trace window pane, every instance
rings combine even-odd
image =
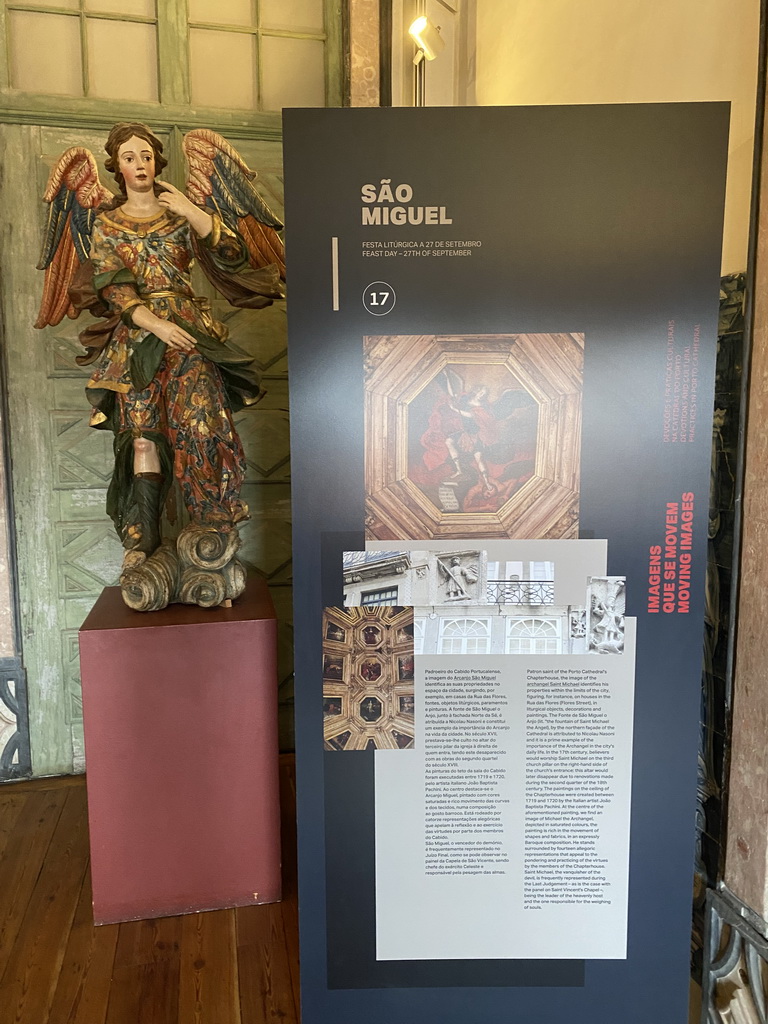
[[[395,606],[397,603],[398,592],[396,588],[388,588],[375,591],[363,592],[361,596],[361,606]]]
[[[324,28],[323,0],[261,0],[260,9],[261,28],[284,29],[298,31],[322,32]]]
[[[110,13],[131,16],[140,16],[152,18],[156,18],[156,9],[155,0],[85,0],[85,8],[87,12]]]
[[[468,654],[487,653],[490,649],[490,620],[465,618],[467,619],[445,619],[441,620],[440,628],[439,653],[446,654]]]
[[[507,639],[506,648],[508,653],[515,654],[559,654],[562,650],[562,642],[560,636],[560,620],[532,618],[517,620],[509,620],[507,624]]]
[[[212,23],[243,26],[250,26],[254,25],[253,6],[253,0],[189,0],[189,20],[193,22]]]
[[[484,636],[488,634],[489,627],[488,620],[474,619],[465,618],[467,619],[444,620],[444,635],[449,636],[473,636],[475,635]]]
[[[424,649],[425,629],[425,623],[424,619],[414,619],[414,654],[422,654]]]
[[[284,107],[312,107],[323,106],[325,101],[324,44],[319,41],[264,36],[262,40],[262,110],[278,110]]]
[[[190,29],[190,52],[191,96],[193,105],[246,109],[256,109],[255,81],[254,40],[250,34],[245,34],[199,29]]]
[[[456,59],[456,45],[457,17],[435,0],[427,0],[426,14],[429,20],[438,28],[445,45],[438,59],[428,62],[425,71],[426,105],[453,105],[456,101],[456,80],[457,76]]]
[[[82,96],[82,62],[79,17],[15,11],[9,11],[11,62],[11,83],[14,88],[29,92],[76,96]]]
[[[100,98],[145,101],[158,101],[156,31],[156,26],[88,18],[87,31],[89,58],[89,86],[91,96]],[[131,53],[130,63],[116,67],[116,55]]]
[[[35,8],[57,7],[76,11],[80,11],[80,4],[79,0],[30,0],[29,3],[24,4],[24,6]]]
[[[508,629],[509,635],[516,636],[531,636],[529,637],[544,635],[559,636],[559,620],[531,618],[517,620],[508,620]]]

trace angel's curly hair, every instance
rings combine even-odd
[[[105,162],[105,167],[108,172],[112,173],[123,196],[125,195],[125,182],[124,177],[119,170],[118,154],[120,146],[135,136],[145,140],[152,148],[155,158],[155,171],[158,176],[167,165],[168,161],[163,156],[163,144],[146,125],[140,122],[119,122],[112,127],[105,145],[108,158]],[[159,187],[155,186],[156,194],[162,191]]]

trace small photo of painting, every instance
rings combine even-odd
[[[333,697],[323,700],[323,712],[324,716],[336,716],[342,714],[342,701],[340,697]]]
[[[468,364],[456,363],[446,368],[431,381],[409,405],[408,432],[408,476],[441,511],[455,513],[499,512],[505,502],[533,476],[538,432],[538,404],[503,364]]]
[[[414,641],[413,608],[398,606],[358,606],[349,608],[326,608],[323,620],[323,736],[325,750],[402,750],[414,747]]]
[[[327,625],[325,637],[328,640],[342,642],[345,640],[346,636],[344,629],[337,625],[335,622],[329,621]]]
[[[328,742],[328,749],[343,750],[350,739],[351,733],[347,730],[333,736]]]
[[[412,654],[401,657],[398,657],[398,678],[401,680],[414,680],[414,658]]]
[[[377,625],[367,624],[362,629],[363,640],[366,646],[375,646],[381,641],[381,630]]]
[[[359,670],[360,674],[365,681],[373,682],[379,679],[382,673],[382,665],[380,662],[368,659],[361,663]]]
[[[323,677],[327,679],[341,680],[343,677],[343,659],[339,657],[329,655],[325,655],[323,661]]]

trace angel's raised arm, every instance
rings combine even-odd
[[[113,199],[112,193],[101,184],[95,158],[87,148],[73,147],[62,154],[52,169],[43,198],[49,207],[44,233],[42,252],[37,268],[45,271],[42,300],[35,327],[57,326],[66,315],[73,319],[78,315],[70,300],[69,289],[77,268],[90,257],[92,225],[99,209]]]

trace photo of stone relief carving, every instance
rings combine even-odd
[[[323,619],[323,733],[325,750],[406,749],[414,747],[414,645],[412,608],[387,606],[359,608],[326,608]]]
[[[599,654],[621,654],[624,650],[625,617],[626,597],[626,576],[607,576],[605,577],[589,577],[587,590],[588,642],[589,652]]]
[[[587,628],[586,615],[586,609],[582,608],[572,609],[570,616],[570,637],[573,639],[585,639]]]
[[[578,532],[582,382],[584,336],[578,333],[468,336],[377,336],[365,338],[366,538],[383,540],[449,538],[574,538]]]
[[[367,551],[345,552],[343,558],[344,606],[401,605],[503,604],[540,606],[554,604],[554,563],[550,561],[489,561],[485,551],[458,547],[447,552],[415,551]]]

